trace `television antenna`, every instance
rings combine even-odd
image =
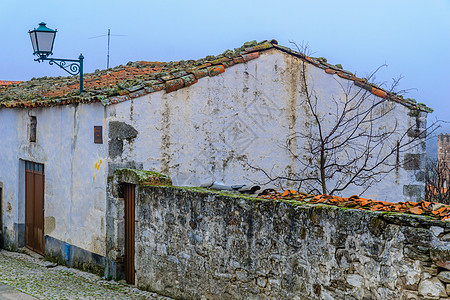
[[[111,36],[127,36],[125,35],[115,35],[110,33],[110,29],[108,29],[108,33],[106,34],[93,37],[87,38],[89,39],[93,39],[107,36],[107,69],[109,69],[110,51],[110,40]]]

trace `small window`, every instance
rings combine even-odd
[[[37,130],[37,120],[36,116],[31,116],[30,123],[30,142],[36,142]]]
[[[36,164],[38,163],[34,164],[34,170],[38,172],[42,172],[42,164]]]
[[[25,167],[26,171],[37,173],[44,173],[44,166],[43,164],[26,161],[25,163]]]

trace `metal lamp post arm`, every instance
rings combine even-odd
[[[60,68],[64,70],[71,75],[76,75],[80,74],[80,95],[83,91],[83,62],[84,58],[82,54],[81,53],[78,60],[70,59],[62,59],[54,58],[40,57],[34,60],[39,62],[44,61],[49,61],[49,64],[52,65],[54,64],[60,67]],[[71,64],[66,64],[69,63]]]

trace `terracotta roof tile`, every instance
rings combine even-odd
[[[276,49],[303,59],[324,70],[324,72],[354,81],[355,85],[364,89],[377,96],[400,103],[412,109],[429,112],[433,110],[412,99],[405,99],[401,96],[386,91],[362,78],[358,78],[350,72],[343,70],[341,65],[334,65],[328,64],[325,58],[312,58],[286,47],[278,45],[276,40],[259,42],[253,41],[244,43],[243,47],[228,50],[217,56],[208,56],[204,59],[173,62],[153,62],[143,61],[131,62],[124,66],[120,66],[84,75],[84,94],[78,95],[79,84],[78,77],[72,77],[34,78],[27,82],[7,81],[0,81],[0,108],[29,107],[63,105],[78,102],[82,103],[101,102],[105,105],[121,102],[153,92],[164,90],[168,93],[194,84],[200,79],[207,76],[215,76],[225,72],[226,68],[258,58],[262,52],[272,49]]]
[[[450,206],[439,203],[426,201],[414,202],[410,201],[394,203],[395,202],[381,201],[363,198],[356,195],[347,198],[327,195],[313,195],[291,190],[287,190],[282,193],[272,190],[266,190],[259,196],[263,198],[274,200],[293,200],[305,203],[331,205],[341,207],[366,210],[402,213],[407,213],[417,215],[424,215],[432,219],[445,220],[450,220]]]
[[[10,85],[17,84],[21,83],[23,81],[12,81],[4,80],[0,80],[0,86],[6,86]]]

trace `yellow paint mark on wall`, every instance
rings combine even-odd
[[[98,172],[102,163],[102,162],[101,158],[98,164],[97,161],[94,166],[95,170]],[[93,183],[95,183],[95,173],[93,176]]]
[[[98,164],[96,161],[95,166],[95,168],[98,173],[100,167],[102,163],[102,160],[100,160]]]

